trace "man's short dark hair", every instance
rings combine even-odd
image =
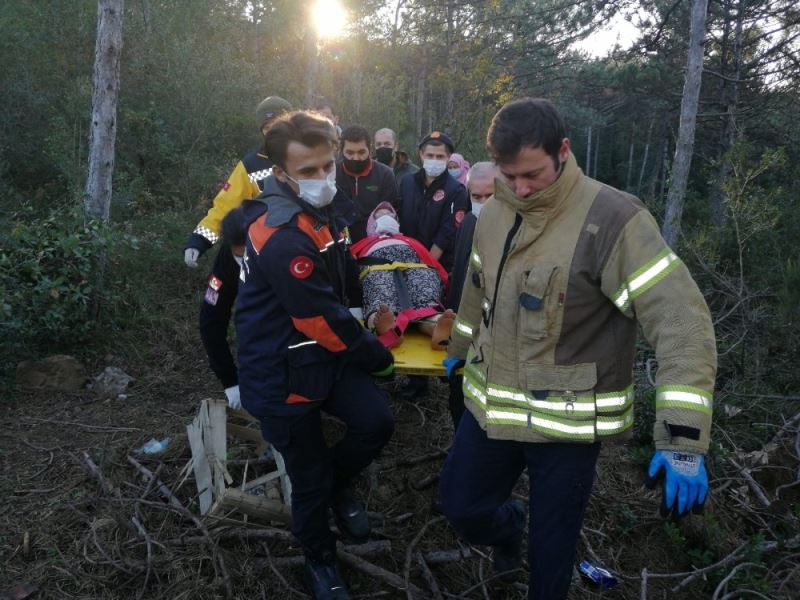
[[[566,134],[566,128],[562,117],[554,105],[549,100],[528,97],[508,102],[493,117],[487,136],[487,150],[492,159],[499,163],[508,162],[514,159],[524,147],[536,148],[541,147],[558,164],[558,153]]]
[[[344,148],[344,142],[351,142],[355,143],[363,141],[366,143],[367,148],[371,147],[370,137],[368,131],[363,127],[359,125],[350,125],[344,129],[341,135],[340,142],[341,148]]]
[[[231,210],[223,219],[221,226],[222,240],[232,246],[241,246],[245,245],[247,228],[245,224],[244,208],[241,206]]]
[[[273,123],[265,136],[264,151],[279,166],[285,170],[288,145],[294,141],[311,148],[321,145],[328,145],[332,150],[336,147],[337,133],[333,125],[328,119],[307,111],[296,111],[279,116]]]
[[[314,111],[319,111],[329,108],[334,115],[338,114],[333,104],[328,100],[324,97],[317,97],[314,102],[312,107]]]

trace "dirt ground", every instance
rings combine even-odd
[[[135,377],[126,399],[98,400],[90,392],[69,394],[15,391],[5,396],[0,423],[0,495],[0,596],[19,582],[31,585],[37,599],[88,599],[269,598],[304,597],[301,568],[287,564],[286,557],[297,556],[300,550],[288,539],[248,537],[244,530],[275,530],[269,523],[206,523],[208,538],[186,515],[168,507],[154,485],[141,478],[126,457],[150,438],[173,438],[166,453],[140,460],[195,514],[199,514],[193,477],[183,470],[191,456],[184,431],[204,397],[223,397],[201,355],[188,359],[179,345],[165,339],[157,369],[139,369],[112,357],[92,366],[94,374],[114,363]],[[764,530],[762,514],[732,513],[731,490],[740,488],[715,479],[706,518],[693,517],[671,526],[658,516],[658,495],[643,488],[646,455],[634,445],[604,447],[602,451],[595,489],[576,557],[604,564],[620,578],[620,585],[606,592],[576,574],[569,598],[708,598],[731,567],[712,570],[706,576],[686,581],[694,566],[710,566],[750,540],[749,531]],[[397,421],[396,433],[376,467],[358,483],[373,518],[373,539],[390,542],[390,549],[362,558],[421,589],[420,598],[435,598],[430,581],[436,582],[442,598],[525,598],[524,585],[509,586],[493,579],[488,549],[463,545],[433,508],[437,476],[452,435],[445,383],[433,379],[429,395],[407,403],[392,399]],[[735,581],[765,597],[796,598],[800,573],[787,550],[780,560],[753,554],[749,560],[760,568],[742,569],[727,591],[736,589]],[[411,598],[385,581],[348,566],[342,568],[356,598]],[[431,577],[426,578],[416,553],[459,550],[470,555],[452,562],[430,564]],[[84,453],[91,457],[117,491],[105,492],[87,468]],[[406,378],[399,377],[383,385],[392,396]],[[651,574],[643,593],[641,582],[642,568]],[[714,492],[726,488],[725,500],[715,501]],[[523,480],[514,494],[526,500]],[[679,577],[658,578],[655,574],[682,573]]]

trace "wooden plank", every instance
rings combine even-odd
[[[192,454],[192,465],[195,479],[199,494],[200,513],[204,515],[208,513],[212,505],[213,499],[213,482],[210,467],[208,463],[205,450],[202,439],[202,430],[194,423],[186,427],[187,435]]]
[[[270,521],[278,521],[287,524],[291,524],[291,508],[281,502],[251,495],[234,488],[228,488],[221,497],[217,499],[211,511],[211,515],[222,515],[234,510],[254,518],[258,518]]]
[[[292,488],[290,479],[287,473],[284,460],[279,452],[274,448],[272,448],[278,469],[277,472],[280,478],[281,489],[284,502],[287,506],[291,506],[291,500]]]

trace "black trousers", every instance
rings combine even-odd
[[[439,492],[443,512],[459,535],[471,543],[491,546],[511,543],[523,533],[519,521],[508,503],[511,492],[523,469],[527,467],[530,483],[528,553],[530,569],[528,598],[538,600],[557,600],[567,597],[575,558],[576,547],[586,507],[590,496],[600,444],[554,443],[524,443],[515,441],[489,439],[468,409],[461,417],[452,447],[441,476]]]
[[[225,388],[238,384],[238,371],[228,341],[228,329],[238,290],[240,268],[228,244],[222,244],[217,253],[209,278],[214,277],[222,284],[217,291],[213,289],[209,281],[199,315],[199,326],[201,339],[209,360],[210,367]]]
[[[354,477],[370,464],[388,442],[394,430],[394,420],[386,394],[376,386],[371,376],[351,367],[345,367],[328,399],[308,412],[300,415],[262,417],[261,422],[263,435],[283,456],[292,486],[292,531],[308,555],[319,556],[324,550],[335,551],[335,539],[328,525],[328,511],[333,494],[337,488],[348,485]],[[334,446],[329,448],[323,437],[321,423],[321,410],[341,419],[348,426],[344,437]]]

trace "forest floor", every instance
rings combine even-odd
[[[135,378],[125,399],[101,399],[90,393],[49,393],[7,388],[0,415],[0,600],[17,584],[30,584],[34,599],[179,599],[304,597],[301,568],[291,563],[300,551],[277,523],[192,521],[185,512],[167,504],[154,483],[143,478],[126,457],[152,437],[173,439],[164,454],[139,458],[193,515],[199,515],[196,486],[187,465],[191,456],[185,432],[203,398],[224,398],[217,382],[208,369],[195,326],[197,299],[203,274],[184,275],[174,264],[167,271],[149,270],[146,278],[168,281],[173,290],[150,301],[149,318],[159,326],[114,332],[113,355],[85,359],[92,375],[111,365],[120,367]],[[691,516],[675,524],[658,516],[659,493],[644,489],[644,475],[652,448],[642,441],[602,447],[594,490],[576,557],[607,567],[620,579],[618,587],[605,591],[576,573],[569,598],[797,598],[800,591],[800,541],[798,537],[800,486],[795,486],[800,451],[796,423],[777,415],[769,432],[751,441],[747,454],[730,455],[718,444],[710,461],[711,493],[704,517]],[[494,580],[488,548],[466,546],[434,509],[436,478],[453,435],[445,383],[433,379],[429,394],[408,402],[394,398],[405,377],[381,384],[391,396],[397,423],[395,435],[373,469],[357,483],[373,520],[373,540],[384,541],[378,551],[360,558],[418,588],[417,598],[524,599],[525,573],[514,586]],[[412,598],[384,579],[348,564],[342,568],[355,598]],[[453,561],[421,565],[418,554],[457,550],[469,555]],[[88,455],[115,489],[104,490],[87,467]],[[649,429],[647,401],[640,397],[636,430]],[[767,461],[751,466],[752,451],[767,452]],[[524,475],[514,493],[527,502]],[[337,423],[328,423],[332,439],[342,431]],[[231,439],[228,446],[242,452],[242,445]],[[740,473],[729,465],[734,458],[743,469]],[[714,434],[733,439],[729,429]],[[747,418],[736,426],[749,427]],[[17,598],[27,597],[20,587]]]

